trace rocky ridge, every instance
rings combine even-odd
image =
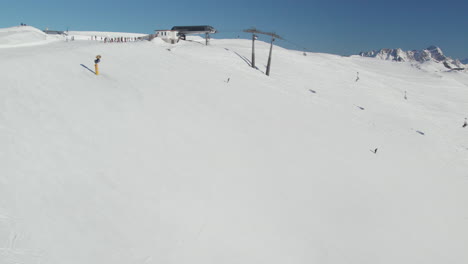
[[[371,51],[358,53],[361,57],[369,57],[399,62],[418,62],[422,63],[426,62],[431,61],[438,63],[442,63],[446,68],[453,70],[463,70],[467,67],[461,61],[457,59],[455,60],[449,57],[445,56],[440,48],[435,46],[431,46],[426,49],[420,50],[405,51],[399,48],[397,49],[381,49],[377,51]]]

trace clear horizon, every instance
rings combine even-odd
[[[151,33],[156,29],[163,29],[178,25],[211,25],[220,32],[214,38],[250,38],[250,34],[241,32],[245,29],[255,27],[262,30],[275,32],[286,40],[274,43],[286,48],[344,55],[353,55],[363,51],[378,50],[382,48],[400,48],[404,50],[421,50],[433,45],[440,47],[447,56],[460,59],[468,59],[468,34],[463,34],[460,29],[468,27],[468,21],[464,18],[468,6],[468,2],[450,0],[442,3],[430,0],[422,4],[418,1],[394,1],[390,4],[386,1],[368,1],[362,0],[350,2],[341,0],[323,1],[307,1],[303,0],[283,1],[274,0],[268,1],[252,1],[240,0],[235,2],[206,0],[196,1],[182,0],[176,3],[169,1],[155,2],[146,0],[124,1],[111,1],[107,0],[97,1],[84,0],[77,2],[65,2],[54,0],[39,2],[30,0],[18,1],[6,0],[0,12],[0,28],[15,26],[24,23],[42,29],[89,31],[104,31],[146,33]],[[260,38],[267,42],[269,38]]]

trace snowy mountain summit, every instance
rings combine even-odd
[[[363,57],[371,57],[380,59],[384,60],[388,60],[400,62],[418,62],[422,63],[430,61],[438,63],[442,63],[446,68],[456,70],[464,70],[465,66],[459,60],[455,60],[449,57],[445,56],[440,48],[435,46],[431,46],[426,49],[420,51],[416,50],[408,51],[404,51],[401,49],[382,49],[378,51],[361,52],[359,55]]]
[[[0,28],[0,48],[4,48],[21,47],[28,46],[41,45],[51,43],[62,39],[62,36],[53,35],[49,35],[45,33],[41,30],[31,26],[17,26],[13,27],[5,28]]]

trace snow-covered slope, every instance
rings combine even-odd
[[[11,47],[25,46],[43,44],[49,43],[61,39],[61,37],[57,36],[48,36],[42,31],[36,28],[29,26],[16,26],[18,27],[2,28],[0,30],[0,48]]]
[[[270,78],[264,75],[269,43],[256,42],[257,70],[249,66],[251,41],[245,40],[214,40],[207,46],[195,40],[172,45],[159,42],[104,43],[92,41],[62,41],[40,46],[0,49],[0,70],[2,74],[0,95],[0,264],[204,263],[286,263],[415,264],[466,263],[468,259],[468,192],[468,127],[461,128],[468,113],[468,75],[463,72],[425,72],[404,64],[366,58],[313,53],[304,54],[274,46]],[[94,75],[93,58],[101,54],[100,75]]]
[[[445,56],[440,48],[435,46],[432,46],[428,48],[420,51],[415,50],[411,51],[404,51],[401,49],[382,49],[378,51],[362,52],[359,55],[363,57],[371,57],[386,60],[402,62],[418,62],[422,63],[427,62],[432,62],[439,63],[445,67],[445,68],[462,70],[466,67],[458,60],[454,60],[450,58]]]

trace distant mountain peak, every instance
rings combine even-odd
[[[394,49],[388,49],[384,48],[377,51],[361,52],[359,55],[363,57],[370,57],[385,60],[400,62],[417,62],[424,63],[422,62],[432,61],[438,63],[442,63],[447,69],[462,70],[466,67],[458,60],[453,60],[452,58],[445,56],[443,52],[439,47],[433,45],[423,50],[404,51],[400,48]]]

